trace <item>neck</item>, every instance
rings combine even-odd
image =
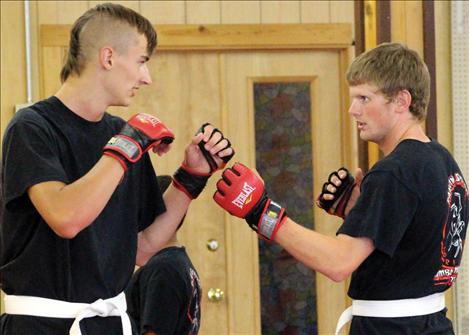
[[[108,107],[103,98],[99,93],[102,90],[89,83],[91,82],[82,78],[72,78],[74,77],[68,79],[60,88],[55,95],[59,99],[73,112],[79,116],[89,121],[94,122],[100,121]]]
[[[411,139],[417,140],[423,142],[430,142],[430,139],[426,135],[421,126],[419,122],[411,122],[399,132],[389,141],[388,140],[388,145],[382,145],[381,149],[385,157],[394,150],[402,140]]]
[[[177,236],[174,236],[173,238],[168,241],[169,242],[165,244],[164,248],[173,247],[182,247],[182,244],[178,241]]]

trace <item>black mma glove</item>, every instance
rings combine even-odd
[[[226,164],[234,155],[235,154],[234,149],[231,155],[223,157],[220,157],[223,161],[225,163],[220,166],[219,167],[215,160],[212,156],[205,148],[206,141],[201,141],[199,144],[199,148],[200,148],[202,153],[207,161],[210,167],[210,172],[211,174],[217,170],[222,169],[226,166]],[[230,147],[231,147],[231,143],[228,139],[224,137],[220,130],[217,128],[215,128],[212,133],[210,137],[210,138],[217,132],[221,134],[221,137],[218,143],[221,142],[224,138],[228,142],[227,146],[223,149],[221,150],[224,150]],[[206,126],[211,124],[205,122],[197,132],[197,134],[199,133],[203,133]]]
[[[210,172],[207,174],[198,173],[189,167],[183,162],[173,176],[174,185],[192,199],[196,199],[203,190],[210,176],[217,170],[223,168],[226,164],[234,155],[234,150],[229,156],[221,157],[223,163],[219,167],[212,155],[204,147],[207,142],[201,141],[198,145],[210,168]],[[226,146],[219,151],[219,152],[231,147],[230,141],[224,137],[222,132],[218,129],[214,128],[211,134],[210,139],[217,131],[221,136],[218,143],[225,139],[227,142]],[[196,135],[205,131],[205,127],[210,124],[205,122],[197,132]]]
[[[331,173],[328,178],[327,182],[323,184],[322,190],[316,201],[317,206],[325,210],[329,214],[338,216],[345,219],[345,209],[352,193],[355,184],[354,178],[350,173],[345,167],[341,167],[340,169]],[[341,181],[341,184],[338,186],[331,181],[334,175]],[[329,200],[324,199],[323,197],[326,193],[333,196],[333,199]],[[327,188],[330,184],[336,189],[335,192],[330,192]],[[339,171],[346,171],[346,175],[343,179],[339,175]]]

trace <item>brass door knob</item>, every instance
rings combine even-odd
[[[208,240],[206,245],[209,251],[214,251],[218,250],[219,246],[219,242],[215,239],[211,239],[209,240]]]
[[[210,288],[208,291],[207,295],[210,302],[214,302],[216,303],[222,300],[224,295],[224,293],[221,289],[217,288]]]

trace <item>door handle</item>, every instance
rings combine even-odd
[[[218,303],[219,302],[223,299],[224,295],[224,293],[221,289],[217,288],[210,288],[208,291],[207,295],[210,302]]]

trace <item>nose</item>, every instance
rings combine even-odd
[[[358,107],[356,102],[353,99],[348,110],[348,112],[351,116],[355,116],[359,115],[360,111]]]
[[[141,82],[145,85],[150,85],[152,82],[151,75],[147,65],[145,64],[142,68],[143,73],[142,76]]]

